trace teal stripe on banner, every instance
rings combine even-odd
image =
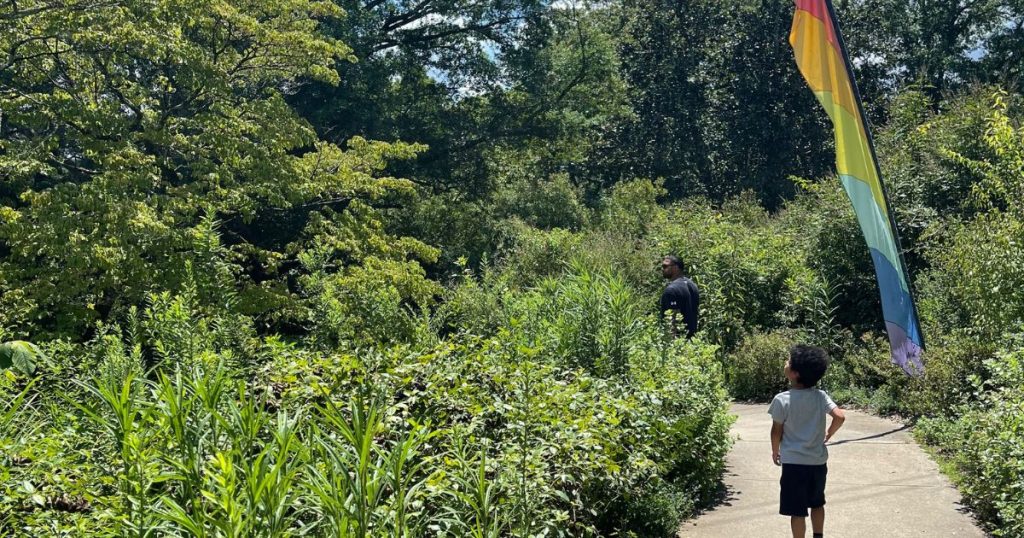
[[[889,221],[875,202],[870,186],[858,178],[847,175],[840,175],[841,180],[854,208],[859,223],[869,247],[885,257],[893,268],[900,268],[900,258],[896,248],[892,230]],[[896,270],[899,278],[899,289],[909,297],[909,287],[906,276],[902,271]]]

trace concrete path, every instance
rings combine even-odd
[[[906,426],[860,412],[848,411],[846,423],[829,445],[830,456],[826,498],[825,536],[831,538],[982,537],[989,536],[977,528],[959,503],[959,494],[940,473],[937,466],[912,439]],[[726,474],[727,498],[723,504],[682,526],[678,536],[711,538],[790,537],[788,518],[778,515],[778,502],[780,469],[771,463],[770,423],[766,405],[733,404],[732,411],[739,417],[731,432],[738,439],[729,455]]]

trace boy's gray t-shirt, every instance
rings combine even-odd
[[[768,411],[774,421],[783,424],[783,436],[780,449],[781,464],[822,465],[827,462],[828,453],[824,443],[826,428],[826,415],[837,406],[824,391],[814,388],[794,389],[776,395],[771,404]]]

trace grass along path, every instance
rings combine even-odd
[[[958,492],[940,472],[937,465],[912,439],[908,426],[860,412],[847,411],[847,421],[829,446],[830,458],[828,475],[825,536],[834,538],[877,537],[983,537],[988,535],[976,526],[960,504]],[[739,417],[732,429],[736,442],[729,456],[725,479],[727,498],[720,506],[682,525],[678,536],[707,538],[790,537],[788,518],[778,515],[778,502],[780,469],[771,463],[769,433],[771,423],[766,404],[733,404],[731,411]]]

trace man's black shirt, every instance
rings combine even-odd
[[[663,317],[666,310],[679,311],[684,317],[687,328],[687,338],[691,338],[697,331],[698,311],[700,296],[696,286],[689,278],[681,277],[669,283],[661,297],[660,306],[660,312]]]

